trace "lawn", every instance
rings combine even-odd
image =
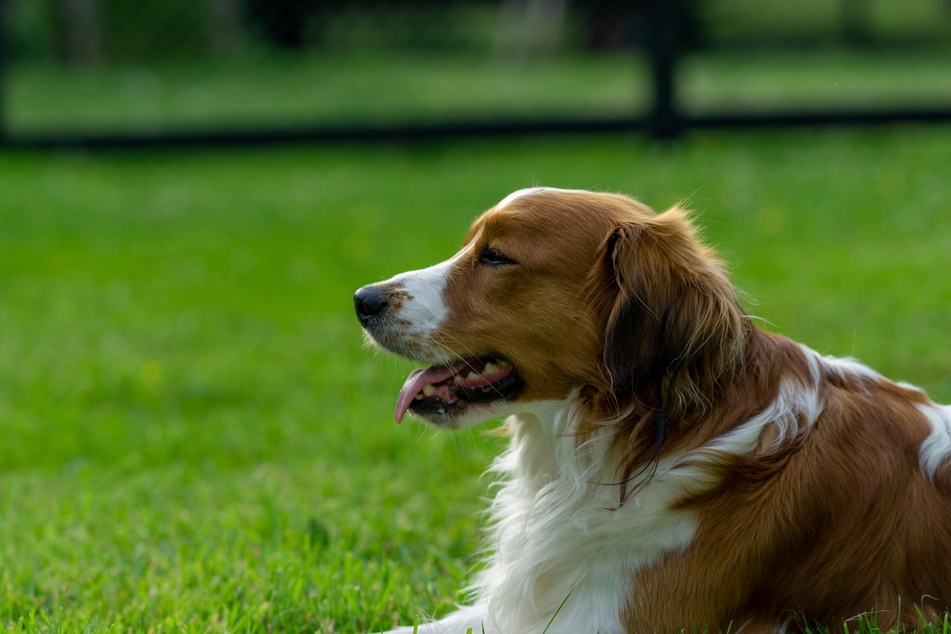
[[[537,183],[628,192],[658,209],[686,199],[750,296],[749,307],[774,330],[804,341],[825,353],[857,356],[892,377],[926,386],[937,399],[951,401],[951,275],[951,127],[695,135],[676,145],[653,145],[637,137],[372,147],[339,147],[218,153],[0,155],[0,563],[0,624],[20,632],[366,632],[450,608],[477,556],[479,515],[489,483],[478,477],[502,442],[479,429],[450,435],[391,421],[392,405],[409,365],[365,350],[350,302],[356,287],[451,255],[474,216],[512,190]]]

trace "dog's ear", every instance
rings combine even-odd
[[[730,379],[741,362],[749,327],[748,321],[721,262],[700,242],[686,212],[676,208],[659,215],[617,226],[603,242],[599,275],[601,282],[601,308],[605,334],[602,363],[617,402],[630,402],[632,398],[645,399],[673,414],[686,408],[705,408],[719,382]]]

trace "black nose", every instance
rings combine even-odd
[[[386,306],[386,299],[384,293],[380,288],[371,285],[363,287],[356,292],[354,296],[354,303],[357,316],[360,322],[365,325],[372,318],[380,314]]]

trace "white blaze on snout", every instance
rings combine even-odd
[[[444,298],[444,294],[453,268],[465,252],[465,249],[448,260],[424,269],[402,273],[381,284],[395,289],[401,298],[399,305],[392,317],[402,335],[417,338],[422,337],[427,349],[420,351],[426,359],[418,359],[431,363],[445,363],[454,359],[444,349],[431,343],[431,336],[447,318],[449,311]]]
[[[443,297],[447,282],[452,259],[424,269],[399,274],[388,282],[400,288],[405,292],[404,300],[399,310],[398,317],[402,322],[408,322],[413,329],[419,331],[428,331],[437,327],[446,317],[448,312]]]

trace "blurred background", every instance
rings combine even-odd
[[[853,121],[867,117],[902,120],[951,117],[951,1],[942,0],[804,0],[794,3],[753,0],[598,0],[583,2],[565,0],[2,0],[5,55],[0,78],[3,131],[8,138],[64,138],[105,134],[158,135],[165,133],[278,133],[301,137],[362,129],[472,126],[475,134],[495,127],[646,128],[659,137],[691,125],[746,125],[764,117],[789,122],[806,115]]]
[[[357,287],[451,257],[473,219],[513,190],[537,184],[628,193],[658,210],[682,202],[695,211],[704,236],[726,260],[756,323],[828,354],[854,356],[890,377],[923,386],[939,401],[951,402],[951,124],[951,66],[951,0],[648,0],[574,2],[566,0],[0,0],[0,627],[22,634],[273,632],[375,632],[453,607],[477,561],[489,479],[479,477],[506,442],[482,426],[452,434],[391,420],[394,402],[411,363],[366,350],[351,302]],[[801,124],[870,123],[890,125],[809,127]]]

